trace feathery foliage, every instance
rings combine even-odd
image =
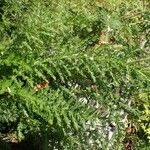
[[[118,150],[123,148],[123,141],[125,137],[124,124],[123,120],[126,112],[130,121],[135,122],[140,129],[139,135],[128,136],[127,138],[134,140],[133,146],[136,148],[146,146],[147,141],[141,138],[142,133],[149,134],[149,129],[150,118],[143,116],[143,113],[149,116],[149,99],[145,96],[149,96],[150,84],[150,70],[149,33],[149,14],[148,9],[149,5],[148,1],[136,0],[132,0],[125,1],[119,0],[115,1],[81,0],[72,1],[62,0],[49,1],[43,0],[3,0],[0,6],[0,38],[1,40],[0,49],[0,121],[1,133],[5,132],[7,133],[11,132],[15,133],[18,139],[21,140],[31,135],[37,135],[43,139],[43,149],[105,149],[110,148]],[[112,122],[116,124],[115,132],[112,139],[108,139],[107,129]],[[127,105],[130,101],[132,106]]]

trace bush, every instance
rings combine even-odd
[[[145,120],[149,123],[149,118],[143,119],[142,111],[146,113],[150,108],[144,107],[149,100],[146,98],[144,104],[140,102],[139,94],[144,93],[149,93],[150,78],[148,41],[149,33],[149,22],[148,1],[144,3],[140,0],[125,1],[119,0],[103,1],[91,0],[74,1],[58,0],[54,1],[38,0],[16,1],[6,0],[1,2],[0,8],[1,16],[0,36],[1,40],[0,49],[0,95],[1,99],[0,103],[0,119],[1,133],[14,133],[16,137],[20,141],[31,136],[35,139],[35,143],[41,138],[42,149],[106,149],[112,148],[117,150],[126,147],[126,149],[130,146],[136,148],[146,146],[146,140],[139,140],[141,129],[138,135],[127,134],[125,130],[125,125],[124,118],[128,116],[127,125],[130,122],[135,122],[136,126],[143,128],[149,134],[149,130],[145,124]],[[109,137],[112,130],[113,137]],[[34,138],[38,135],[38,139]],[[122,143],[126,140],[125,144]]]

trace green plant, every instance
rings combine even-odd
[[[19,140],[26,138],[31,135],[33,137],[37,135],[43,139],[43,149],[103,149],[111,147],[114,149],[122,149],[124,136],[124,125],[122,121],[124,118],[120,112],[127,113],[133,121],[140,116],[140,109],[136,110],[135,97],[144,90],[149,90],[150,75],[149,72],[149,53],[147,49],[148,41],[148,32],[147,21],[148,15],[147,6],[139,6],[140,0],[134,0],[125,2],[121,1],[115,1],[112,5],[109,1],[104,2],[85,0],[79,1],[55,0],[57,1],[35,0],[25,0],[15,1],[6,0],[2,6],[2,19],[0,23],[0,35],[1,39],[0,52],[0,115],[0,121],[1,133],[5,133],[14,132]],[[114,121],[116,125],[116,132],[110,141],[106,134],[106,129]],[[96,121],[99,120],[101,126],[98,130]],[[131,108],[127,103],[131,100],[132,102]],[[138,145],[142,144],[139,141]]]

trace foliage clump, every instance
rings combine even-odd
[[[19,141],[30,136],[42,138],[42,149],[106,149],[112,148],[116,150],[129,147],[140,148],[149,143],[144,138],[150,135],[149,128],[150,119],[149,116],[149,102],[150,82],[150,65],[149,61],[150,57],[149,46],[149,14],[148,9],[149,5],[148,1],[136,0],[130,0],[126,1],[120,0],[103,1],[93,0],[72,1],[62,0],[49,1],[43,0],[4,0],[0,2],[0,37],[1,41],[0,48],[0,133],[14,133]],[[132,135],[126,135],[124,118],[127,117],[127,122],[134,122],[138,129],[138,134]],[[115,123],[114,135],[110,140],[108,136],[109,127]],[[131,139],[132,145],[128,144]],[[141,137],[145,132],[145,137]],[[125,144],[122,143],[126,140]]]

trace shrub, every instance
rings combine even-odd
[[[1,133],[6,133],[13,132],[19,140],[26,138],[31,135],[44,139],[42,143],[42,149],[104,149],[108,148],[119,149],[123,148],[123,141],[125,138],[124,124],[123,120],[126,113],[131,122],[138,120],[141,114],[140,105],[140,101],[136,100],[138,94],[149,90],[150,81],[149,66],[148,36],[149,31],[147,2],[140,5],[143,1],[138,0],[126,1],[119,0],[115,1],[88,1],[90,0],[77,1],[55,0],[57,1],[34,0],[30,1],[4,0],[1,6],[1,27],[0,62],[0,95],[1,99],[0,112],[1,112],[0,119]],[[135,147],[140,147],[143,142],[138,139],[138,135],[134,136],[127,136],[126,149],[129,138],[136,142],[131,145]],[[114,125],[113,138],[109,138],[107,133],[112,124]],[[147,107],[143,111],[147,112]],[[143,128],[143,119],[141,119]],[[149,103],[147,98],[146,103]],[[140,123],[136,123],[140,126]]]

